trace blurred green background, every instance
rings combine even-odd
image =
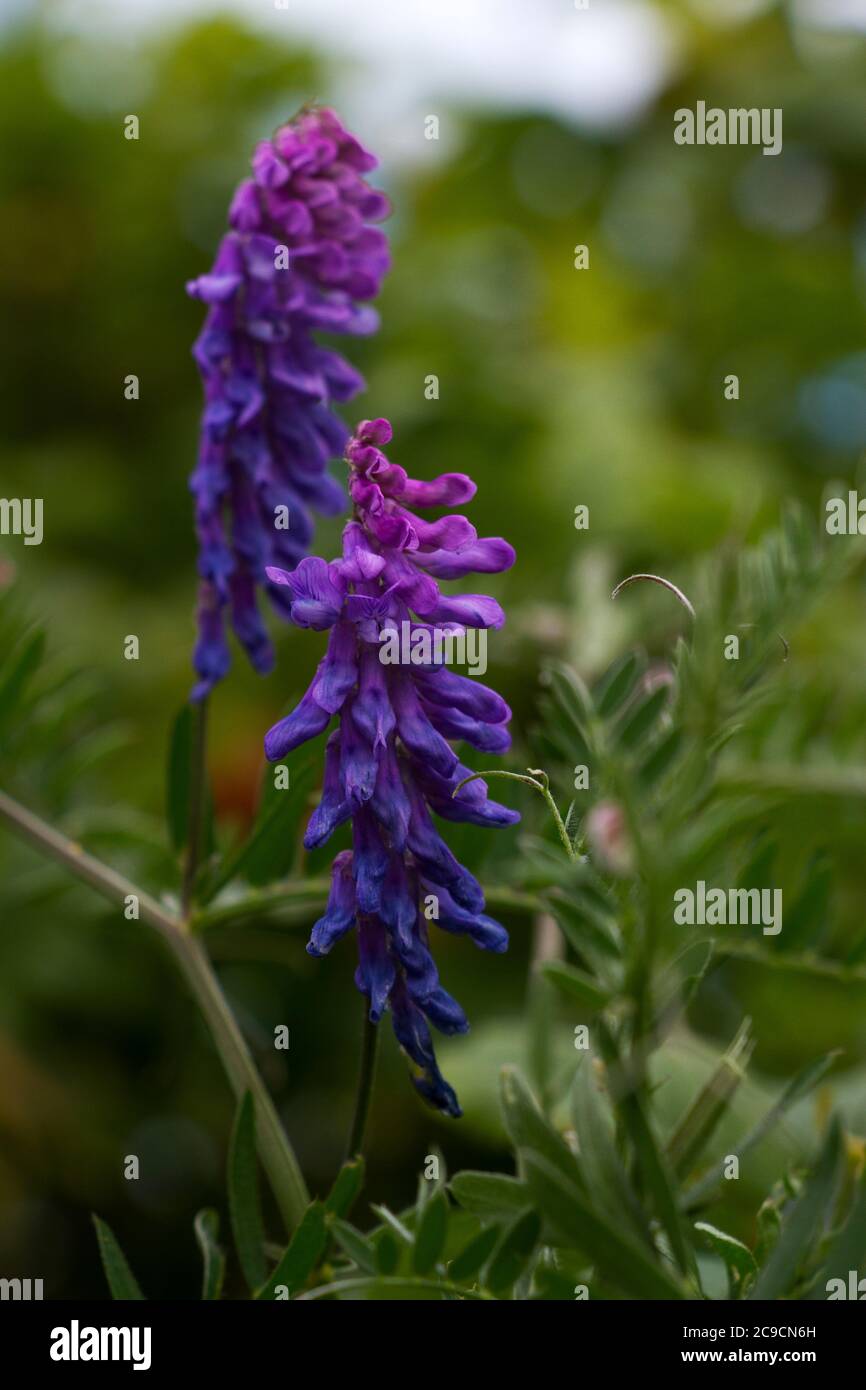
[[[392,457],[421,477],[461,469],[479,483],[470,515],[482,534],[505,534],[519,551],[515,569],[485,586],[507,606],[509,624],[490,641],[490,679],[514,705],[518,763],[530,755],[539,666],[546,653],[565,654],[589,677],[634,639],[663,657],[680,627],[676,611],[643,593],[610,605],[611,585],[638,568],[667,574],[685,588],[703,552],[757,539],[792,496],[818,514],[827,485],[853,486],[866,440],[866,43],[862,29],[813,25],[805,5],[727,4],[608,6],[653,21],[668,57],[634,54],[635,100],[593,115],[512,90],[435,94],[394,44],[378,60],[331,49],[325,36],[214,9],[125,29],[87,22],[87,5],[10,13],[0,31],[0,301],[3,315],[0,470],[3,496],[45,498],[45,542],[38,549],[1,537],[2,579],[48,627],[51,663],[77,671],[78,713],[61,726],[63,773],[52,752],[9,787],[152,888],[176,875],[162,825],[166,737],[191,682],[195,559],[186,480],[195,459],[201,391],[189,350],[202,316],[183,284],[208,267],[254,143],[309,98],[333,104],[382,158],[379,182],[391,195],[394,267],[381,298],[382,332],[348,348],[369,384],[346,418],[385,414],[395,423]],[[157,941],[16,846],[0,835],[0,1274],[44,1277],[46,1297],[106,1296],[88,1214],[94,1208],[115,1227],[145,1289],[163,1298],[198,1296],[192,1216],[206,1202],[223,1205],[222,1168],[232,1100],[193,1006]],[[360,1017],[351,944],[313,963],[296,927],[274,944],[235,936],[214,944],[223,981],[276,1097],[313,1188],[321,1191],[339,1163],[351,1107]],[[445,1126],[416,1102],[389,1032],[371,1121],[371,1199],[408,1200],[431,1144],[442,1145],[449,1166],[506,1166],[492,1092],[499,1061],[518,1057],[531,927],[515,917],[512,952],[502,960],[440,937],[441,976],[474,1019],[473,1034],[442,1049],[468,1116]],[[239,657],[213,702],[212,766],[218,823],[227,838],[249,825],[262,775],[261,736],[308,679],[324,646],[318,634],[281,631],[277,673],[261,682]],[[793,987],[740,975],[704,1021],[709,1039],[728,1041],[731,1017],[753,1011],[759,1071],[781,1076],[838,1041],[852,1066],[866,1055],[865,989]],[[797,679],[818,684],[850,726],[866,711],[866,649],[862,586],[852,583],[797,636]],[[711,105],[784,108],[784,152],[674,145],[673,111],[701,99]],[[838,935],[862,917],[862,861],[853,850],[838,857]],[[699,1042],[682,1042],[682,1094],[706,1064]],[[492,884],[520,838],[498,834],[484,877]],[[557,24],[586,22],[573,6],[524,3],[524,21],[555,10]],[[760,1173],[731,1220],[742,1228],[760,1195]],[[277,1022],[292,1030],[287,1061],[270,1044]],[[812,849],[821,836],[808,817],[790,833]],[[335,554],[339,526],[319,528],[317,550]],[[142,1180],[123,1181],[122,1157],[141,1156]],[[141,660],[123,660],[123,638],[139,635]],[[140,140],[123,139],[123,116],[140,116]],[[590,506],[589,532],[573,529],[574,506]],[[126,374],[140,376],[141,400],[124,400]],[[425,140],[424,115],[439,115],[440,141]],[[574,270],[575,245],[589,245],[590,269]],[[739,375],[740,400],[724,399],[726,374]],[[427,375],[439,376],[439,400],[424,398]],[[475,60],[497,72],[497,46]]]

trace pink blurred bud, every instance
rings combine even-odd
[[[616,801],[599,802],[589,810],[585,824],[586,838],[593,855],[601,867],[617,876],[626,876],[634,871],[634,853],[622,807]]]

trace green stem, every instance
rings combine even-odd
[[[571,862],[577,862],[579,857],[571,841],[560,813],[553,797],[549,789],[547,774],[543,773],[544,780],[543,784],[539,784],[539,788],[550,810],[556,824],[559,835],[568,857]]]
[[[356,1093],[355,1109],[346,1152],[346,1162],[361,1155],[372,1094],[375,1073],[378,1039],[378,1025],[370,1020],[369,1008],[365,999],[365,1007],[361,1054]]]
[[[615,600],[624,589],[639,581],[650,581],[662,586],[675,595],[679,601],[686,609],[692,618],[696,619],[696,612],[688,597],[674,584],[664,577],[647,573],[638,573],[628,577],[617,584],[610,597]]]
[[[221,903],[202,909],[193,915],[192,926],[197,930],[208,930],[242,920],[269,915],[279,911],[281,916],[304,925],[324,910],[330,887],[330,880],[325,878],[310,878],[299,881],[280,882]],[[485,891],[486,905],[493,910],[509,911],[531,914],[544,909],[544,903],[534,895],[506,888],[492,888]]]
[[[199,1005],[213,1037],[235,1096],[239,1101],[248,1090],[253,1095],[259,1153],[289,1234],[297,1227],[309,1203],[309,1195],[295,1154],[266,1087],[249,1051],[201,942],[187,932],[177,932],[171,944],[176,958]]]
[[[193,707],[192,716],[193,726],[191,756],[187,849],[185,858],[181,899],[182,915],[186,921],[190,915],[201,854],[205,798],[208,701],[206,697]]]
[[[564,940],[556,920],[546,910],[535,915],[527,995],[527,1047],[530,1070],[543,1111],[547,1115],[553,1102],[552,1083],[555,1068],[550,1023],[551,1017],[555,1010],[556,989],[541,971],[547,961],[561,961],[565,957]]]
[[[566,853],[571,862],[577,862],[579,857],[571,841],[557,806],[549,788],[549,777],[543,769],[528,769],[527,774],[520,774],[498,769],[474,773],[459,782],[452,792],[452,798],[456,796],[463,786],[472,781],[483,778],[498,777],[518,781],[539,791],[545,800],[550,810]]]
[[[4,793],[0,791],[0,818],[35,848],[57,862],[117,906],[125,906],[127,899],[137,898],[140,918],[153,927],[167,944],[204,1015],[227,1076],[238,1100],[248,1090],[254,1097],[259,1153],[289,1231],[295,1228],[310,1201],[294,1151],[282,1127],[272,1101],[228,1005],[210,961],[199,941],[190,934],[189,925],[117,872],[85,852],[80,845],[61,834]]]
[[[0,819],[15,830],[19,835],[43,854],[61,864],[79,878],[115,904],[125,905],[124,900],[132,895],[137,898],[140,918],[146,921],[168,940],[172,931],[181,929],[181,922],[159,903],[120,874],[85,852],[79,844],[54,829],[6,794],[0,790]]]

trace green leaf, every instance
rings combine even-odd
[[[571,1091],[571,1112],[580,1150],[580,1162],[586,1177],[586,1187],[602,1204],[608,1217],[627,1222],[636,1239],[652,1247],[647,1221],[629,1181],[615,1146],[610,1115],[600,1098],[596,1080],[596,1063],[592,1053],[587,1053],[576,1071]]]
[[[756,1300],[777,1300],[793,1287],[800,1269],[820,1238],[837,1190],[842,1170],[842,1137],[838,1120],[833,1119],[813,1173],[800,1194],[783,1217],[781,1232],[750,1294],[750,1298]]]
[[[542,702],[542,709],[549,734],[561,749],[562,756],[567,758],[570,766],[579,761],[585,761],[592,756],[592,725],[593,717],[592,700],[582,680],[571,668],[559,663],[554,663],[544,669],[541,683],[548,688],[553,699]]]
[[[638,771],[638,778],[642,785],[648,788],[661,779],[672,766],[682,748],[683,740],[682,730],[675,727],[660,737],[642,763]]]
[[[680,1120],[667,1145],[667,1158],[678,1177],[685,1178],[691,1171],[728,1108],[745,1074],[753,1048],[750,1020],[746,1019],[710,1076]]]
[[[364,1157],[359,1156],[344,1163],[325,1202],[325,1207],[328,1214],[341,1218],[347,1217],[363,1186],[365,1171]]]
[[[525,1058],[531,1081],[543,1107],[547,1109],[553,1103],[558,1071],[551,1020],[556,1006],[556,990],[540,970],[536,969],[531,972],[528,984],[525,1014],[526,1041],[525,1048]]]
[[[616,733],[616,741],[625,748],[634,748],[643,740],[656,724],[663,709],[670,703],[671,691],[667,684],[662,684],[643,699],[624,718]]]
[[[721,1258],[727,1269],[732,1291],[741,1288],[745,1280],[757,1273],[757,1266],[753,1255],[747,1246],[732,1236],[705,1222],[697,1222],[694,1227],[705,1239],[710,1248]]]
[[[470,1281],[486,1263],[500,1239],[502,1226],[495,1223],[485,1228],[473,1237],[448,1266],[448,1277],[454,1282]]]
[[[273,1300],[277,1286],[286,1286],[290,1297],[303,1286],[323,1256],[328,1240],[328,1228],[324,1203],[314,1200],[306,1210],[286,1250],[267,1282],[254,1296],[260,1300]]]
[[[833,884],[832,864],[826,854],[813,856],[807,868],[805,885],[790,910],[785,909],[783,939],[778,943],[787,952],[809,948],[815,951],[830,916],[830,903]]]
[[[574,966],[558,960],[544,961],[540,973],[565,996],[580,1003],[584,1007],[595,1012],[605,1007],[611,997],[610,991],[604,989],[588,974]]]
[[[577,1298],[576,1285],[588,1285],[588,1276],[585,1268],[575,1273],[572,1267],[573,1261],[569,1259],[567,1269],[562,1269],[559,1262],[563,1252],[555,1251],[556,1264],[550,1262],[554,1252],[543,1250],[541,1258],[537,1261],[533,1271],[532,1290],[532,1301],[545,1301],[572,1302]]]
[[[395,1237],[386,1229],[380,1233],[375,1244],[375,1264],[377,1272],[383,1275],[391,1275],[396,1271],[400,1258],[400,1248]]]
[[[542,682],[549,687],[557,703],[562,710],[572,716],[577,732],[584,732],[591,722],[593,714],[592,700],[585,684],[572,667],[560,662],[551,662],[545,667]]]
[[[566,1178],[555,1166],[535,1152],[524,1151],[521,1156],[529,1188],[538,1209],[558,1239],[584,1253],[596,1266],[600,1274],[624,1293],[643,1299],[683,1299],[684,1292],[663,1267],[645,1250],[623,1233],[621,1227],[608,1220],[577,1187]]]
[[[314,780],[315,759],[311,753],[295,760],[289,774],[289,787],[276,789],[272,767],[265,768],[265,786],[258,818],[246,842],[226,862],[208,885],[201,901],[209,903],[226,884],[239,877],[255,886],[260,886],[282,876],[290,870],[296,851],[296,830]]]
[[[502,1174],[466,1170],[457,1174],[450,1180],[449,1187],[454,1197],[464,1209],[483,1217],[509,1216],[525,1208],[527,1204],[526,1186],[518,1179]]]
[[[13,715],[19,705],[28,684],[42,662],[45,646],[45,634],[43,630],[38,629],[25,635],[14,651],[8,666],[4,668],[0,682],[0,724],[6,723],[7,718]]]
[[[619,1107],[634,1148],[638,1168],[652,1200],[656,1213],[667,1236],[675,1260],[684,1274],[696,1277],[697,1272],[694,1256],[678,1206],[673,1179],[650,1126],[642,1101],[632,1092],[620,1098]]]
[[[371,1241],[353,1226],[340,1219],[334,1219],[331,1223],[331,1232],[339,1245],[358,1267],[371,1274],[376,1274],[377,1268],[376,1249]]]
[[[789,1108],[815,1088],[827,1074],[840,1054],[834,1051],[809,1064],[798,1072],[760,1121],[732,1151],[740,1160],[767,1136]],[[703,1178],[686,1192],[683,1202],[685,1209],[691,1209],[703,1202],[719,1182],[724,1178],[726,1160],[722,1160]]]
[[[203,1267],[202,1292],[201,1297],[203,1301],[219,1300],[222,1288],[225,1269],[225,1256],[217,1241],[219,1226],[219,1215],[215,1209],[202,1209],[196,1216],[194,1222],[195,1235],[202,1255]]]
[[[389,1208],[383,1205],[371,1204],[370,1208],[394,1233],[403,1244],[412,1245],[414,1240],[413,1234]]]
[[[567,893],[558,887],[549,894],[549,903],[559,925],[569,943],[578,955],[584,956],[590,948],[609,960],[617,960],[621,955],[621,947],[616,935],[614,919],[594,901],[576,889]]]
[[[642,654],[633,651],[626,654],[611,665],[602,677],[593,693],[597,712],[603,718],[608,718],[617,711],[629,695],[645,665],[645,659]]]
[[[759,1266],[764,1266],[772,1249],[777,1241],[781,1230],[782,1220],[781,1210],[782,1200],[775,1191],[761,1204],[756,1219],[755,1259]]]
[[[582,1185],[583,1181],[574,1156],[565,1142],[542,1114],[520,1073],[512,1066],[505,1066],[501,1074],[501,1095],[504,1123],[515,1149],[533,1149],[556,1167],[569,1182]]]
[[[556,845],[539,837],[528,834],[521,837],[521,848],[523,855],[521,874],[523,888],[548,891],[555,885],[569,892],[579,879],[582,884],[590,875],[589,866],[580,862],[572,862],[564,855],[561,845]]]
[[[674,994],[679,1006],[675,1012],[685,1011],[692,1001],[704,979],[713,960],[713,942],[708,940],[699,940],[686,947],[674,957],[671,970],[666,972],[666,977],[675,973],[676,980]],[[666,1011],[663,1005],[659,1016],[664,1017]]]
[[[444,1156],[437,1145],[433,1145],[427,1157],[435,1161],[437,1177],[426,1177],[427,1162],[418,1178],[415,1213],[416,1217],[416,1225],[425,1206],[435,1193],[443,1190],[447,1184],[447,1168]]]
[[[440,1257],[446,1241],[449,1213],[448,1199],[443,1191],[434,1194],[426,1204],[415,1234],[415,1243],[413,1253],[413,1268],[415,1273],[423,1275],[429,1272]]]
[[[866,1182],[861,1178],[859,1189],[847,1220],[828,1250],[822,1270],[809,1297],[813,1299],[825,1299],[828,1295],[827,1284],[830,1279],[843,1279],[847,1290],[850,1271],[855,1270],[860,1274],[863,1268],[863,1257],[866,1250]]]
[[[184,704],[174,722],[170,737],[166,787],[166,811],[170,842],[177,853],[186,845],[190,794],[192,731],[192,711],[189,704]]]
[[[96,1232],[101,1261],[112,1296],[114,1300],[144,1301],[144,1296],[110,1227],[98,1217],[94,1215],[93,1220]]]
[[[491,1260],[485,1283],[495,1294],[500,1295],[512,1287],[530,1263],[541,1233],[541,1221],[536,1211],[531,1209],[519,1214],[505,1230]]]
[[[260,1200],[256,1153],[254,1109],[252,1094],[246,1092],[239,1106],[230,1143],[228,1167],[228,1192],[230,1216],[236,1249],[244,1277],[251,1292],[260,1287],[268,1274],[263,1253],[264,1237]]]

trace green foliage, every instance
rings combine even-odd
[[[578,1285],[589,1287],[590,1297],[681,1300],[708,1296],[697,1274],[696,1250],[706,1247],[726,1270],[730,1298],[820,1297],[827,1280],[856,1267],[866,1230],[866,1201],[862,1176],[848,1182],[839,1124],[832,1125],[810,1175],[792,1177],[761,1209],[754,1248],[705,1220],[668,1229],[663,1219],[649,1224],[638,1196],[639,1187],[670,1180],[658,1149],[638,1130],[620,1153],[613,1122],[617,1107],[599,1085],[606,1068],[587,1057],[577,1070],[572,1093],[575,1146],[572,1152],[537,1108],[525,1083],[515,1072],[503,1075],[502,1102],[511,1124],[521,1181],[499,1174],[459,1172],[446,1185],[421,1178],[416,1205],[398,1213],[374,1204],[381,1223],[366,1235],[338,1214],[359,1193],[364,1167],[357,1160],[343,1167],[326,1202],[312,1201],[287,1248],[275,1258],[261,1231],[257,1177],[249,1168],[250,1098],[239,1105],[229,1163],[229,1200],[239,1260],[255,1299],[558,1299],[575,1297]],[[204,1267],[202,1298],[220,1298],[226,1262],[218,1243],[218,1213],[203,1210],[194,1221]],[[94,1217],[106,1277],[114,1299],[143,1297],[110,1228]],[[670,1255],[681,1239],[681,1277],[673,1274]],[[663,1212],[675,1196],[668,1186],[658,1204]],[[625,1171],[632,1149],[636,1160],[633,1180]],[[259,1286],[254,1282],[269,1263],[271,1268]]]
[[[516,1217],[504,1230],[491,1257],[487,1272],[486,1283],[491,1292],[502,1298],[530,1266],[536,1253],[541,1229],[541,1219],[536,1211],[529,1209]]]
[[[481,1229],[456,1256],[449,1267],[449,1275],[452,1281],[458,1283],[471,1282],[486,1263],[499,1243],[501,1232],[499,1225],[492,1224]]]
[[[331,1230],[336,1241],[352,1263],[361,1271],[374,1274],[378,1267],[376,1246],[360,1232],[346,1222],[336,1218],[331,1224]]]
[[[276,1291],[285,1287],[290,1295],[302,1288],[321,1259],[328,1242],[327,1211],[321,1202],[313,1202],[306,1211],[290,1243],[264,1287],[256,1294],[256,1298],[267,1300],[273,1299]]]
[[[543,964],[542,971],[544,978],[551,982],[558,990],[587,1008],[596,1009],[603,1007],[608,1001],[608,993],[585,973],[576,967],[560,961],[550,961]]]
[[[712,1250],[724,1263],[729,1281],[729,1294],[732,1299],[738,1298],[753,1280],[757,1267],[754,1256],[747,1246],[735,1238],[705,1222],[697,1222],[694,1229],[701,1235]]]
[[[192,754],[192,729],[193,715],[189,703],[182,707],[171,729],[166,783],[167,795],[166,815],[170,840],[174,849],[179,852],[186,846]]]
[[[734,1155],[739,1161],[758,1145],[782,1119],[795,1103],[810,1093],[828,1074],[836,1060],[838,1054],[832,1053],[809,1064],[787,1085],[782,1093],[752,1129],[739,1140],[734,1149]],[[687,1206],[695,1206],[712,1192],[723,1177],[724,1163],[720,1162],[717,1166],[701,1177],[684,1195]]]
[[[285,1250],[268,1245],[261,1203],[252,1096],[238,1106],[228,1157],[228,1208],[238,1266],[253,1299],[564,1298],[585,1285],[593,1298],[706,1298],[708,1258],[725,1273],[729,1298],[810,1298],[859,1259],[865,1217],[854,1143],[832,1122],[818,1157],[776,1184],[745,1232],[734,1233],[725,1219],[726,1166],[750,1158],[829,1076],[838,1052],[810,1059],[750,1124],[732,1133],[732,1122],[759,1037],[746,1019],[677,1115],[661,1121],[652,1076],[672,1034],[685,1031],[721,973],[741,961],[790,976],[860,981],[864,940],[829,941],[824,925],[833,891],[837,841],[861,825],[860,795],[837,762],[781,765],[779,750],[799,740],[799,718],[777,696],[788,674],[779,631],[795,632],[805,610],[858,559],[856,545],[825,553],[801,514],[793,514],[761,547],[698,577],[695,628],[660,678],[638,650],[618,660],[590,686],[563,663],[549,666],[541,699],[540,751],[551,761],[551,787],[565,786],[577,761],[588,765],[590,789],[570,797],[565,847],[552,826],[526,835],[513,879],[560,925],[563,954],[539,961],[537,977],[570,1014],[587,1020],[593,1043],[572,1066],[550,1066],[540,1100],[515,1066],[502,1075],[502,1115],[516,1173],[459,1171],[449,1181],[421,1178],[414,1207],[372,1203],[370,1231],[348,1222],[365,1182],[361,1159],[344,1164],[325,1199],[310,1203]],[[303,913],[316,885],[292,882],[297,838],[316,763],[293,765],[288,791],[277,792],[267,778],[251,830],[228,849],[210,835],[207,861],[199,878],[196,922],[209,930],[241,900],[247,912],[286,893],[285,907]],[[749,941],[741,928],[706,929],[684,945],[672,926],[671,890],[698,875],[750,889],[793,871],[780,828],[817,786],[826,808],[809,853],[797,847],[794,902],[782,937]],[[10,732],[20,778],[38,752],[27,740],[66,678],[47,674],[44,639],[6,600],[0,610],[8,640],[0,670],[0,717]],[[168,840],[179,854],[187,837],[192,720],[183,710],[172,731],[167,780]],[[205,1210],[194,1221],[203,1264],[202,1299],[223,1297],[226,1271],[216,1211]],[[143,1297],[109,1226],[96,1218],[100,1256],[114,1298]],[[593,829],[593,806],[616,807],[619,827],[612,839]],[[747,633],[738,662],[722,659],[724,636],[735,630]],[[536,1020],[544,1048],[557,1014],[544,1005]],[[528,784],[546,789],[546,774],[535,771]],[[762,761],[772,725],[772,762]]]
[[[523,1210],[526,1205],[526,1187],[521,1181],[503,1174],[465,1171],[455,1175],[449,1184],[451,1192],[464,1209],[482,1217],[495,1218],[511,1215],[515,1212]]]
[[[237,1113],[230,1144],[228,1166],[228,1196],[232,1228],[239,1261],[248,1287],[252,1292],[263,1283],[266,1276],[264,1253],[264,1234],[259,1193],[253,1098],[248,1091],[244,1096]]]
[[[538,980],[588,1023],[594,1047],[578,1046],[578,1065],[551,1070],[542,1105],[515,1065],[503,1068],[500,1101],[516,1175],[466,1170],[446,1181],[440,1153],[436,1179],[420,1178],[414,1207],[372,1203],[373,1228],[365,1231],[347,1220],[364,1186],[363,1160],[345,1163],[325,1200],[311,1202],[286,1249],[275,1255],[266,1240],[259,1192],[252,1097],[243,1097],[233,1128],[228,1167],[229,1212],[240,1268],[253,1298],[416,1299],[565,1298],[586,1287],[593,1298],[705,1298],[719,1268],[731,1298],[816,1298],[835,1270],[855,1267],[865,1218],[858,1152],[833,1120],[817,1158],[777,1183],[756,1214],[749,1241],[710,1216],[721,1199],[730,1163],[745,1162],[827,1077],[838,1054],[811,1059],[739,1135],[730,1128],[757,1042],[754,1025],[746,1018],[678,1113],[662,1122],[651,1077],[673,1031],[680,1029],[736,950],[765,969],[845,971],[845,962],[815,957],[812,925],[826,907],[832,878],[826,855],[807,859],[796,900],[793,943],[751,942],[708,928],[684,945],[671,928],[670,889],[695,871],[733,877],[740,887],[761,886],[777,853],[766,832],[779,811],[778,794],[766,795],[753,765],[750,796],[741,798],[742,747],[759,727],[783,669],[777,627],[816,595],[842,560],[824,560],[801,517],[792,519],[758,551],[740,559],[736,574],[705,584],[691,644],[681,643],[663,682],[648,686],[646,660],[637,652],[618,661],[590,688],[567,666],[551,666],[542,698],[545,750],[555,758],[553,782],[580,757],[589,765],[591,793],[573,801],[566,818],[568,845],[552,833],[526,836],[519,883],[550,911],[562,930],[564,956],[541,960]],[[247,841],[212,866],[205,894],[215,900],[237,878],[261,888],[289,865],[279,844],[294,835],[308,784],[301,775],[284,801],[266,795]],[[207,1299],[220,1296],[224,1269],[214,1212],[196,1218]],[[128,1297],[137,1286],[109,1230],[99,1223],[100,1247],[113,1294]],[[726,667],[718,656],[723,635],[746,612],[751,615],[742,663]],[[593,829],[592,807],[601,801],[619,808],[613,839]],[[174,735],[172,787],[189,756],[183,721]],[[523,780],[546,795],[547,774],[537,771]],[[535,1026],[552,1026],[544,1010]]]
[[[449,1212],[448,1200],[444,1192],[438,1191],[424,1207],[418,1219],[413,1248],[413,1268],[416,1273],[424,1275],[432,1269],[441,1256],[446,1240]]]
[[[708,1266],[733,1296],[822,1297],[826,1280],[859,1265],[866,1242],[859,1136],[866,1128],[862,1032],[866,937],[861,911],[866,742],[860,541],[819,542],[820,489],[854,467],[847,419],[819,430],[808,405],[816,381],[837,382],[840,355],[862,349],[862,305],[856,279],[862,155],[850,113],[862,110],[862,64],[840,33],[830,82],[802,63],[795,15],[777,6],[749,26],[713,29],[676,6],[687,33],[677,101],[720,87],[735,105],[762,76],[785,81],[793,133],[832,195],[815,227],[794,235],[744,216],[753,151],[673,151],[667,91],[613,139],[518,111],[464,114],[456,153],[396,175],[405,217],[382,310],[388,333],[359,348],[372,402],[405,420],[404,446],[421,476],[463,467],[477,478],[487,527],[516,541],[520,563],[495,581],[510,620],[492,655],[520,737],[531,721],[539,657],[549,652],[537,740],[519,758],[547,768],[578,862],[570,863],[539,805],[527,805],[522,839],[452,826],[452,841],[511,930],[515,949],[499,962],[443,951],[443,981],[473,1001],[473,1036],[458,1041],[470,1096],[463,1128],[436,1129],[458,1171],[439,1188],[402,1170],[372,1126],[375,1208],[362,1205],[363,1167],[347,1164],[332,1187],[331,1109],[348,1108],[351,987],[303,958],[302,935],[323,908],[327,860],[297,852],[317,758],[292,758],[287,792],[261,776],[261,733],[319,658],[314,642],[281,635],[275,681],[257,683],[239,664],[223,688],[212,756],[214,820],[197,886],[196,930],[201,930],[282,1108],[309,1116],[313,1202],[286,1248],[268,1242],[248,1117],[234,1131],[228,1207],[235,1244],[225,1296],[286,1285],[293,1298],[530,1298],[698,1296]],[[142,143],[128,159],[109,90],[83,91],[80,55],[46,29],[15,31],[0,57],[0,125],[9,135],[0,297],[20,328],[4,380],[6,492],[46,491],[52,539],[11,583],[0,560],[0,761],[3,785],[170,905],[187,831],[191,721],[185,707],[172,735],[167,797],[154,741],[189,680],[191,538],[185,488],[201,400],[188,346],[201,319],[179,287],[207,264],[252,140],[328,77],[319,59],[217,20],[143,44]],[[33,1183],[45,1151],[58,1153],[55,1194],[78,1210],[115,1200],[117,1138],[153,1118],[146,1076],[173,1074],[172,1108],[213,1139],[225,1122],[205,1040],[191,1036],[187,995],[168,986],[163,956],[131,923],[120,923],[4,840],[3,1057],[11,1097],[30,1096],[26,1120],[4,1103],[20,1183]],[[671,891],[696,880],[785,888],[781,936],[671,924]],[[168,1206],[125,1236],[147,1289],[176,1288],[191,1274],[179,1258],[144,1266],[153,1224],[181,1250],[210,1175],[179,1144]],[[518,1015],[529,916],[546,909],[560,925],[562,958],[535,962],[533,1040]],[[146,403],[132,431],[116,380],[117,323],[133,322]],[[631,586],[610,606],[614,580],[645,565],[676,578],[695,603],[695,622],[656,586]],[[225,1293],[215,1215],[195,1218],[206,1299]],[[267,1019],[330,1042],[292,1052],[289,1081],[269,1045]],[[577,206],[584,237],[604,248],[593,276],[576,276],[564,255]],[[138,1288],[109,1229],[96,1224],[111,1292]],[[430,1150],[427,1113],[405,1101],[399,1156]],[[417,391],[431,352],[447,384],[431,431]],[[720,401],[719,363],[743,358],[750,383],[737,405]],[[154,659],[125,669],[116,639],[133,624]],[[599,803],[622,812],[617,845],[589,833]],[[504,1127],[495,1120],[488,1060],[507,1063]],[[592,530],[575,541],[569,512],[577,499],[591,506]],[[71,1079],[68,1115],[44,1080],[60,1067]],[[24,582],[47,623],[33,623],[15,595]],[[825,1118],[837,1103],[848,1123],[838,1141]],[[574,1025],[587,1024],[592,1048],[572,1048]],[[332,553],[337,525],[319,527],[322,553]],[[780,529],[751,544],[792,497]],[[575,764],[590,767],[589,790],[573,787]],[[729,634],[741,641],[737,661],[722,655]],[[739,1159],[740,1180],[724,1181],[728,1156]],[[70,229],[58,256],[50,228]],[[659,210],[644,193],[670,189]]]
[[[326,1210],[330,1216],[338,1218],[346,1217],[357,1199],[364,1183],[365,1164],[362,1158],[358,1157],[347,1161],[340,1170],[325,1204]]]
[[[800,1193],[783,1214],[779,1233],[767,1260],[757,1276],[750,1297],[771,1301],[791,1292],[810,1260],[814,1259],[825,1231],[831,1222],[842,1171],[842,1142],[839,1124],[833,1123],[830,1128],[813,1172]]]
[[[94,1215],[93,1220],[98,1242],[100,1256],[107,1281],[113,1298],[120,1301],[127,1300],[142,1301],[144,1297],[130,1268],[125,1256],[109,1226],[99,1218]]]
[[[271,883],[288,872],[296,855],[298,831],[303,811],[313,785],[317,756],[313,751],[293,763],[288,788],[275,790],[274,770],[269,768],[265,771],[258,814],[249,835],[215,870],[199,898],[200,905],[205,906],[226,886],[238,879],[256,887]]]
[[[221,1294],[225,1272],[225,1257],[218,1243],[219,1215],[214,1209],[204,1209],[197,1214],[194,1224],[195,1233],[202,1256],[203,1268],[201,1297],[203,1301],[219,1300]]]
[[[29,797],[38,786],[42,802],[52,812],[66,811],[74,793],[89,785],[90,775],[127,740],[119,721],[106,717],[101,698],[92,678],[72,671],[48,651],[46,625],[33,621],[15,587],[4,587],[0,579],[0,772],[5,785]]]

